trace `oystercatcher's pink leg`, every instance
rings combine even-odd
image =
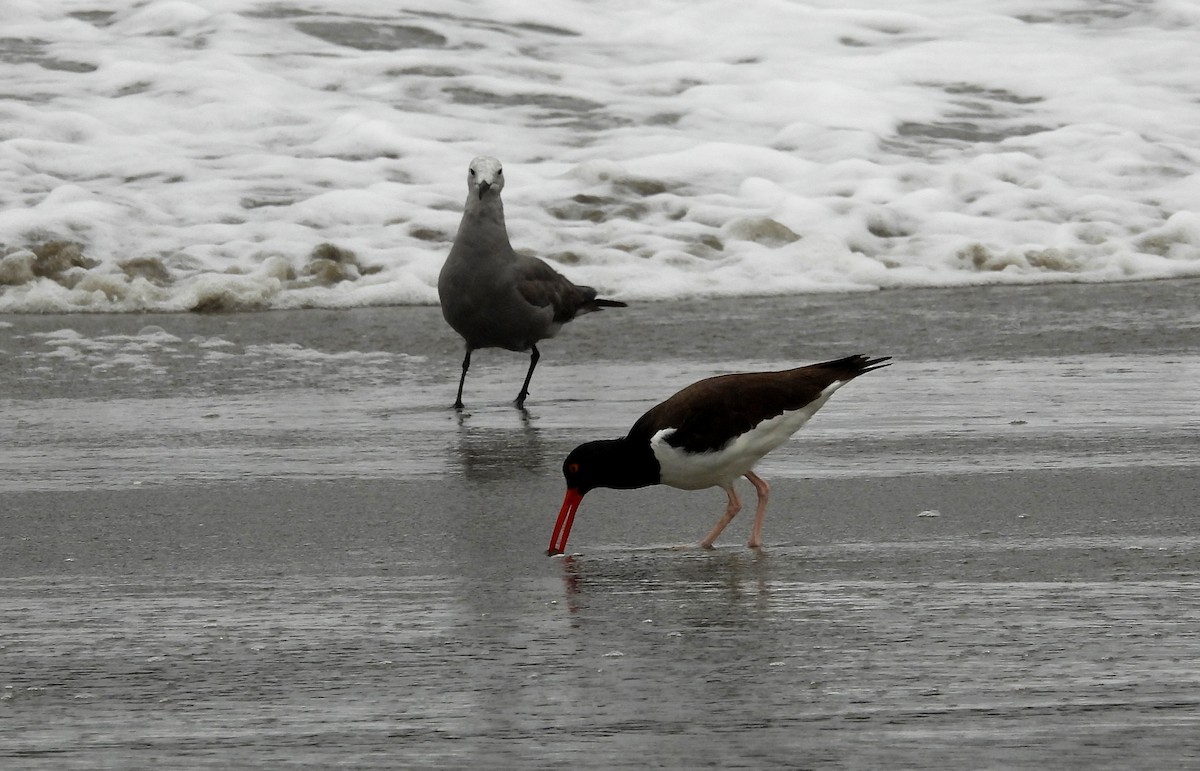
[[[742,504],[732,484],[722,485],[728,496],[728,505],[722,517],[710,532],[699,544],[701,548],[711,549],[716,539],[742,508]]]
[[[758,501],[755,519],[748,544],[749,548],[761,548],[762,544],[761,537],[769,495],[769,486],[766,481],[751,471],[744,475],[754,486],[758,495]]]

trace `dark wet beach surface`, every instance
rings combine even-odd
[[[918,291],[647,305],[581,319],[545,347],[526,416],[510,408],[526,359],[493,350],[476,356],[461,417],[450,409],[461,350],[434,307],[213,316],[3,316],[0,471],[0,765],[6,768],[291,767],[580,767],[1065,768],[1200,767],[1200,535],[1197,527],[1200,331],[1195,281],[1144,284]],[[743,547],[750,521],[733,522],[714,552],[676,548],[702,537],[724,506],[720,491],[597,491],[584,500],[566,559],[542,556],[562,494],[560,460],[578,441],[620,434],[647,407],[693,379],[718,372],[801,363],[857,352],[897,356],[896,365],[846,386],[801,433],[760,467],[774,489],[761,553]]]

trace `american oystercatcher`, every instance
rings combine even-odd
[[[579,315],[609,307],[625,307],[625,303],[596,297],[595,288],[575,285],[540,259],[514,252],[507,233],[501,197],[504,179],[500,162],[494,158],[480,156],[471,161],[468,176],[468,194],[456,239],[438,277],[438,291],[443,314],[449,325],[465,339],[466,351],[454,407],[461,409],[463,387],[474,349],[496,347],[518,352],[531,351],[530,366],[514,405],[523,408],[531,378],[540,357],[536,342],[554,336],[564,324]]]
[[[634,489],[660,483],[687,490],[719,486],[725,490],[729,501],[723,516],[699,544],[708,549],[742,507],[733,482],[744,475],[758,491],[758,506],[748,545],[759,549],[770,488],[753,470],[758,461],[801,428],[838,388],[860,375],[888,365],[889,357],[873,358],[859,355],[783,371],[733,374],[707,378],[690,385],[645,413],[622,439],[590,441],[572,450],[562,466],[568,488],[546,554],[564,554],[573,521],[584,495],[594,488]]]

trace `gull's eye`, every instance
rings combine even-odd
[[[470,168],[469,170],[469,174],[472,178],[476,175],[476,171],[474,168]]]
[[[502,175],[503,172],[502,169],[498,169],[497,172],[497,176]]]
[[[580,470],[580,464],[576,463],[569,464],[567,469],[569,473],[573,474],[577,474]]]

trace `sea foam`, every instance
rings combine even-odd
[[[1200,275],[1200,46],[1195,45],[1200,16],[1191,2],[1105,3],[922,2],[788,3],[568,0],[552,10],[534,2],[415,2],[384,16],[372,2],[209,0],[115,4],[65,1],[8,3],[0,50],[0,312],[241,310],[435,303],[437,272],[456,230],[470,158],[491,153],[505,162],[507,219],[515,247],[550,260],[572,279],[626,300],[1054,281],[1118,281]]]

